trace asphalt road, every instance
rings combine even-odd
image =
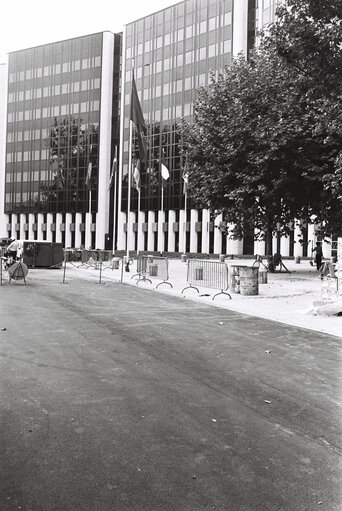
[[[0,287],[0,379],[1,401],[0,428],[0,511],[224,511],[283,511],[341,510],[341,339],[213,307],[141,288],[112,283],[101,285],[96,282],[74,280],[67,285],[50,276],[35,280],[33,271],[28,286],[18,282]]]

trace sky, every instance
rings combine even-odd
[[[125,24],[179,2],[179,0],[57,0],[53,1],[45,0],[8,0],[2,3],[0,22],[0,63],[6,62],[8,53],[14,51],[102,31],[121,32]]]

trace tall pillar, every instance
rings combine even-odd
[[[332,242],[331,238],[325,237],[323,243],[322,242],[323,258],[326,259],[330,259],[331,257],[332,246]]]
[[[42,213],[38,213],[37,217],[37,239],[38,241],[42,241],[44,239],[43,232],[44,216]]]
[[[173,226],[175,222],[176,218],[176,213],[173,209],[169,211],[168,222],[168,252],[175,252],[176,249],[175,244],[175,234]]]
[[[80,248],[82,243],[81,242],[81,231],[80,227],[82,223],[82,214],[80,213],[76,213],[75,218],[75,248]]]
[[[196,231],[196,224],[198,221],[198,211],[194,209],[191,209],[190,216],[190,251],[191,253],[195,253],[197,252],[198,242],[198,234]]]
[[[62,214],[61,213],[57,213],[56,216],[55,233],[56,231],[56,242],[61,243],[62,241],[62,237],[61,226],[63,218]],[[86,247],[88,248],[89,244],[87,245],[86,243]]]
[[[233,56],[236,57],[242,52],[244,56],[247,56],[248,22],[248,0],[234,0],[233,5],[233,37],[232,44]]]
[[[158,234],[157,249],[160,253],[164,252],[165,242],[164,243],[165,234],[163,230],[163,225],[165,221],[165,212],[160,210],[158,213]]]
[[[180,210],[179,215],[179,251],[185,253],[186,253],[186,246],[187,232],[186,234],[185,210]]]
[[[220,214],[215,218],[214,225],[214,254],[218,254],[218,255],[222,253],[222,234],[220,228],[219,230],[219,226],[222,221],[222,214]]]
[[[46,240],[52,242],[52,233],[51,226],[53,222],[53,215],[52,213],[48,213],[47,215],[46,228]]]
[[[143,232],[143,226],[142,228],[145,218],[145,213],[139,210],[138,214],[137,225],[138,223],[137,240],[137,248],[138,252],[140,252],[144,250],[145,232]]]
[[[202,212],[202,240],[201,249],[202,253],[207,254],[209,254],[209,246],[210,242],[209,237],[209,232],[210,214],[209,210],[205,209]]]
[[[134,251],[135,249],[135,234],[133,230],[133,225],[135,222],[135,212],[130,211],[129,214],[129,231],[127,230],[127,247],[129,251]],[[128,229],[128,223],[127,225],[127,229]]]
[[[295,222],[294,235],[294,257],[302,257],[303,255],[303,247],[299,240],[302,238],[302,233],[300,228]]]
[[[281,256],[288,257],[290,254],[290,238],[285,236],[282,236],[280,242],[280,250]]]
[[[22,240],[24,240],[26,236],[25,237],[26,232],[25,229],[26,219],[26,215],[24,214],[20,214],[20,229],[19,238]]]
[[[12,214],[11,219],[11,237],[13,238],[17,238],[16,227],[17,222],[18,224],[18,218],[16,214]]]
[[[148,230],[147,234],[148,238],[147,245],[148,251],[154,251],[154,232],[153,228],[155,221],[155,212],[153,211],[148,211]]]
[[[239,240],[233,239],[232,240],[231,233],[234,228],[234,224],[231,223],[227,225],[229,226],[228,227],[227,248],[226,253],[232,255],[242,255],[243,253],[243,240]]]
[[[70,213],[66,213],[65,224],[65,248],[71,248],[72,242],[71,226],[72,220],[72,214]]]
[[[126,213],[119,210],[118,215],[118,219],[117,240],[117,250],[122,251],[126,250],[126,236],[124,226],[126,223]]]
[[[33,225],[35,222],[35,215],[33,214],[29,214],[29,224],[28,239],[30,240],[34,240],[35,236],[34,235]]]

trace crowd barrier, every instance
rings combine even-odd
[[[172,284],[168,281],[169,277],[168,264],[168,259],[165,257],[157,256],[143,255],[137,257],[137,273],[131,277],[138,276],[137,284],[141,281],[147,281],[152,284],[150,277],[155,277],[163,280],[157,284],[156,288],[163,284],[167,284],[173,288]]]
[[[189,259],[187,269],[187,282],[189,285],[182,290],[182,294],[187,289],[193,288],[199,292],[198,286],[206,287],[207,288],[220,289],[221,291],[215,294],[212,299],[221,294],[225,294],[231,299],[230,294],[226,292],[229,283],[228,276],[228,267],[224,262],[207,260]]]
[[[82,254],[81,259],[82,263],[79,267],[85,267],[86,269],[90,267],[97,269],[100,267],[100,263],[107,263],[111,261],[113,256],[112,251],[100,250],[82,250]]]

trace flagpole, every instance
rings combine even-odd
[[[187,232],[187,190],[185,190],[184,206],[185,212],[185,216],[184,233],[184,240],[183,253],[184,255],[186,254],[186,250]]]
[[[127,224],[126,241],[126,250],[127,262],[129,258],[129,244],[130,222],[130,211],[131,193],[131,189],[132,167],[132,149],[133,127],[133,122],[134,121],[130,120],[129,146],[129,153],[128,176],[128,192],[127,215],[127,219],[126,226]]]
[[[138,235],[137,244],[137,255],[139,255],[139,240],[140,236],[139,225],[140,207],[141,193],[140,185],[139,183],[138,194],[138,232],[137,237]]]
[[[117,171],[115,171],[114,176],[114,201],[113,224],[113,254],[115,253],[116,247],[116,228],[117,208]]]
[[[91,195],[92,193],[90,188],[89,193],[89,202],[88,206],[89,218],[89,224],[90,248],[93,248],[92,245],[91,226],[92,222],[91,203]]]

